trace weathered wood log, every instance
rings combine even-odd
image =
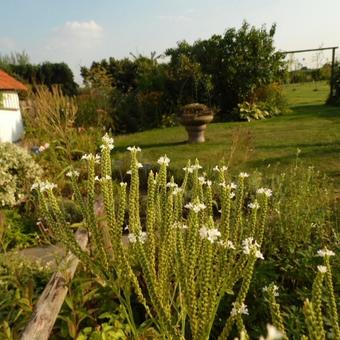
[[[68,290],[68,286],[72,279],[80,260],[70,252],[61,263],[60,266],[61,270],[53,274],[50,280],[46,286],[36,305],[29,323],[26,327],[22,335],[21,340],[46,340],[48,339],[65,298]],[[78,229],[75,235],[77,241],[82,249],[86,248],[88,240],[88,233],[84,230]]]

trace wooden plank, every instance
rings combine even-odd
[[[53,274],[50,280],[46,286],[42,294],[39,298],[29,323],[26,327],[22,335],[21,340],[47,340],[53,328],[55,322],[68,291],[68,285],[72,279],[79,263],[79,259],[71,253],[69,253],[60,265],[61,270]],[[88,240],[88,233],[84,230],[78,229],[75,235],[77,241],[82,249],[86,248]]]

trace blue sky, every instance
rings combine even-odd
[[[221,34],[229,27],[240,27],[244,19],[258,27],[265,23],[269,28],[272,23],[277,23],[277,32],[274,40],[278,49],[285,50],[323,47],[340,45],[340,0],[200,0],[128,0],[122,1],[110,0],[2,0],[1,4],[0,37],[0,54],[24,50],[30,55],[32,62],[50,61],[55,62],[64,61],[69,64],[79,81],[79,69],[81,65],[89,65],[93,61],[112,56],[118,58],[129,56],[129,52],[149,55],[153,50],[161,54],[166,48],[175,46],[177,41],[184,40],[192,42],[200,38],[207,38],[213,34]]]

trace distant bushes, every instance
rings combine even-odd
[[[105,98],[97,109],[103,110],[110,118],[106,120],[107,126],[118,132],[130,132],[174,124],[174,114],[178,114],[182,106],[189,103],[198,102],[213,107],[217,114],[218,119],[224,120],[233,119],[232,111],[239,104],[247,101],[253,104],[258,100],[266,104],[266,110],[276,113],[282,109],[278,103],[278,92],[268,86],[265,100],[258,98],[258,91],[281,79],[285,69],[284,55],[274,50],[273,39],[275,32],[275,25],[268,30],[264,26],[258,29],[245,22],[239,30],[229,29],[222,35],[213,35],[210,39],[196,41],[191,45],[184,41],[178,43],[177,47],[168,49],[164,54],[170,61],[166,63],[159,62],[160,57],[153,54],[149,57],[140,56],[133,56],[132,60],[127,58],[119,60],[112,58],[98,62],[93,62],[90,68],[83,67],[81,71],[87,90],[91,95],[87,99],[88,107],[81,105],[79,114],[85,117],[78,122],[95,124],[95,118],[102,123],[102,115],[96,115],[91,107],[94,101],[98,100],[98,93],[108,94]]]

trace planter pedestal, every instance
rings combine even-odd
[[[185,128],[188,134],[188,143],[201,143],[205,142],[205,136],[206,124],[202,124],[204,125],[186,125]]]

